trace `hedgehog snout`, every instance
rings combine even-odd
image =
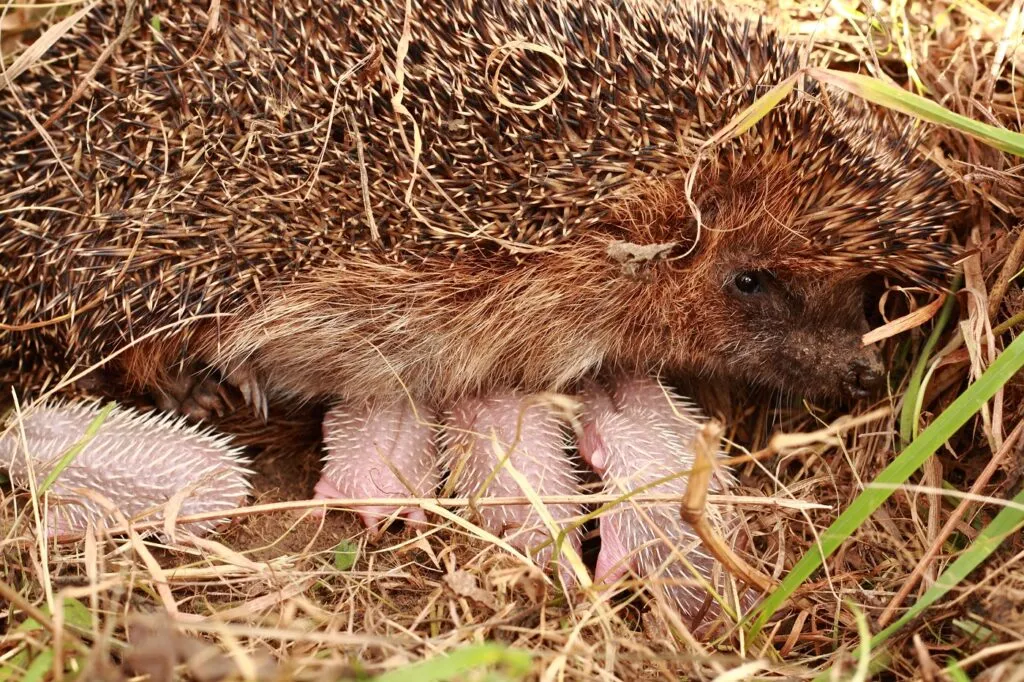
[[[843,381],[843,389],[850,398],[861,399],[868,397],[883,384],[885,373],[881,359],[877,353],[866,349],[864,353],[850,361],[849,370]]]
[[[809,397],[828,399],[868,399],[884,382],[885,370],[877,349],[863,347],[861,342],[862,334],[860,329],[827,327],[819,331],[796,330],[792,332],[778,346],[772,363],[760,365],[754,372],[761,372],[761,381],[784,390],[793,390]]]

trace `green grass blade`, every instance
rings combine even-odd
[[[906,447],[916,435],[917,426],[919,422],[919,407],[918,403],[923,380],[929,361],[942,333],[949,321],[957,298],[950,293],[946,299],[931,332],[922,349],[921,354],[909,380],[904,396],[900,419],[901,446]],[[954,291],[960,288],[962,276],[958,276],[953,286]]]
[[[462,648],[445,655],[426,660],[399,670],[392,671],[375,678],[375,682],[443,682],[463,675],[469,671],[491,666],[502,665],[507,669],[509,680],[524,680],[531,670],[532,658],[528,652],[509,648],[495,643],[483,643]]]
[[[960,666],[958,661],[951,658],[945,670],[945,671],[949,678],[953,682],[971,682],[971,678],[963,670]]]
[[[26,682],[45,679],[53,664],[53,649],[48,647],[39,652],[33,659],[31,651],[26,642],[23,648],[0,665],[0,682],[7,682],[11,680],[19,680]],[[80,600],[66,597],[63,602],[64,622],[86,632],[92,625],[92,615],[88,609]],[[33,618],[28,618],[15,627],[14,632],[29,634],[45,640],[46,634],[44,626]],[[44,604],[42,611],[48,615],[52,615]]]
[[[793,75],[773,87],[737,114],[722,128],[716,132],[712,139],[714,141],[721,141],[741,135],[752,127],[769,113],[779,102],[790,94],[795,87],[797,75]]]
[[[1024,491],[1020,491],[1012,500],[1013,506],[1005,506],[976,538],[942,574],[930,588],[898,619],[876,635],[872,641],[872,646],[876,648],[907,623],[915,618],[959,584],[1000,546],[1006,538],[1020,530],[1024,524]]]
[[[100,413],[90,423],[82,439],[75,443],[61,458],[56,466],[43,481],[37,490],[40,496],[48,490],[60,475],[84,449],[95,436],[114,408],[115,403],[109,403],[101,409]]]
[[[804,555],[785,577],[775,591],[769,594],[755,612],[751,635],[756,636],[774,613],[870,515],[892,495],[897,486],[901,485],[944,443],[970,419],[999,389],[1009,379],[1024,366],[1024,336],[1020,336],[1011,343],[974,384],[969,387],[887,467],[880,473],[875,482],[880,485],[866,488],[822,535],[820,546]]]
[[[912,116],[931,123],[955,129],[972,136],[1002,151],[1024,157],[1024,134],[988,124],[958,114],[927,98],[872,77],[823,68],[809,67],[780,82],[739,113],[712,137],[708,142],[720,142],[744,133],[765,116],[794,90],[800,74],[806,73],[819,81],[836,87],[871,102]]]
[[[983,123],[955,113],[928,99],[872,77],[820,68],[809,68],[808,73],[821,82],[829,84],[876,104],[902,112],[929,122],[958,130],[974,137],[1002,151],[1024,157],[1024,134]]]
[[[857,608],[855,604],[848,603],[849,608],[853,611],[856,621],[859,638],[859,642],[856,655],[857,661],[856,670],[852,678],[851,682],[863,682],[869,678],[871,660],[870,629],[866,617],[861,609]]]
[[[1013,506],[1006,506],[981,532],[970,546],[949,566],[929,589],[899,618],[872,638],[871,645],[873,652],[872,669],[876,671],[882,667],[879,663],[887,657],[885,651],[875,651],[899,630],[926,610],[959,584],[997,549],[1007,537],[1020,531],[1024,524],[1024,491],[1020,491],[1012,500]],[[834,678],[833,671],[829,670],[822,673],[815,678],[814,682],[826,682]]]
[[[63,601],[63,621],[67,624],[84,631],[88,631],[92,627],[93,617],[91,612],[87,606],[77,599],[65,597]]]
[[[48,648],[35,657],[32,662],[25,671],[21,682],[42,682],[47,679],[48,675],[52,671],[54,654],[53,649]]]

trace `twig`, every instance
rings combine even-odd
[[[1015,242],[1001,268],[998,276],[990,291],[988,312],[990,319],[996,315],[1011,281],[1018,272],[1024,256],[1024,222],[1018,228],[1018,232]]]
[[[724,430],[720,422],[712,420],[703,426],[695,442],[695,458],[693,470],[689,478],[680,511],[681,519],[691,526],[709,552],[724,565],[727,570],[747,584],[755,587],[763,593],[775,587],[776,583],[772,578],[760,572],[748,564],[732,550],[711,525],[704,514],[712,469],[712,452],[716,452]]]

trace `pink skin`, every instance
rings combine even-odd
[[[434,497],[440,478],[433,426],[434,416],[431,411],[404,400],[387,406],[364,405],[358,408],[343,404],[336,405],[325,415],[323,423],[324,446],[327,452],[321,477],[315,488],[315,499],[370,499],[375,498]],[[358,512],[366,527],[375,530],[388,518],[396,514],[413,522],[425,524],[427,520],[424,511],[418,507],[379,505],[360,507]]]
[[[579,481],[566,452],[566,438],[561,419],[553,409],[530,398],[511,393],[461,400],[452,411],[447,421],[445,459],[451,473],[455,495],[464,496],[524,497],[524,493],[500,462],[507,455],[511,464],[540,496],[577,494]],[[477,509],[481,526],[488,531],[507,540],[511,545],[525,552],[551,539],[549,531],[532,505],[525,503],[495,506],[480,505]],[[551,517],[564,528],[581,513],[580,505],[552,503],[545,506]],[[575,582],[569,563],[560,557],[559,564],[564,586]],[[553,555],[550,544],[535,555],[538,564],[545,566]],[[566,541],[578,554],[580,546],[579,533],[574,530],[567,534]]]
[[[596,386],[590,386],[584,397],[585,409],[583,430],[578,439],[579,454],[604,481],[610,457],[615,457],[615,452],[605,442],[605,434],[611,435],[610,441],[613,447],[617,440],[629,437],[629,430],[639,427],[617,414],[611,396]],[[631,570],[636,570],[636,558],[625,545],[617,529],[613,515],[607,515],[598,519],[598,525],[601,543],[594,576],[595,583],[605,583],[610,585],[622,578]]]
[[[29,463],[37,485],[41,484],[76,443],[84,444],[49,488],[48,532],[52,537],[80,533],[90,525],[117,526],[122,518],[152,521],[163,519],[163,506],[173,499],[177,501],[177,518],[205,512],[233,510],[243,504],[250,491],[243,453],[229,439],[166,414],[140,412],[119,407],[111,411],[91,438],[83,438],[102,409],[98,402],[39,404],[21,415],[21,422],[0,437],[0,469],[7,469],[14,483],[29,488]],[[224,522],[223,518],[179,525],[179,530],[202,535],[218,528]]]
[[[621,494],[653,484],[645,493],[682,495],[687,487],[687,476],[678,476],[666,481],[661,479],[692,469],[693,463],[693,442],[699,429],[701,417],[697,411],[651,378],[618,378],[608,389],[593,384],[583,393],[584,408],[579,445],[580,454],[601,476],[609,493]],[[601,548],[595,572],[595,583],[612,584],[630,571],[650,579],[650,585],[659,584],[684,615],[695,616],[703,611],[707,594],[678,556],[683,555],[709,583],[721,585],[711,575],[716,562],[703,552],[692,529],[680,520],[677,502],[650,504],[639,509],[628,499],[600,518]],[[711,491],[718,491],[730,481],[712,480]],[[710,602],[709,614],[716,610],[717,604]]]
[[[606,483],[608,478],[607,471],[609,465],[625,454],[617,449],[618,444],[632,441],[643,442],[645,426],[618,412],[609,394],[593,386],[585,393],[584,400],[583,430],[578,443],[580,455]],[[629,547],[616,523],[617,513],[607,513],[598,519],[598,523],[601,545],[595,568],[594,583],[611,585],[624,577],[631,571],[638,572],[636,548]],[[623,492],[608,485],[609,492]]]

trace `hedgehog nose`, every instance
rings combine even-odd
[[[850,364],[849,373],[846,379],[845,387],[851,398],[864,398],[870,396],[873,391],[881,386],[884,378],[884,371],[880,359],[872,355],[855,358]]]

